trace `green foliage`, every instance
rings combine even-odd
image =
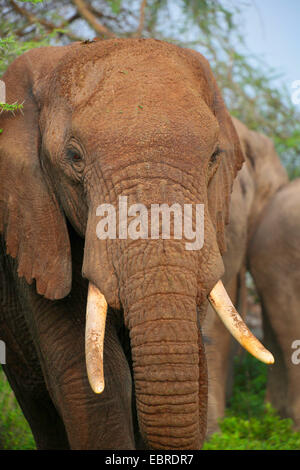
[[[56,37],[58,32],[57,30],[53,30],[52,33],[48,34],[40,27],[41,36],[40,40],[37,42],[33,40],[22,41],[14,35],[13,31],[7,27],[6,29],[7,37],[4,38],[0,38],[0,74],[3,74],[10,63],[18,56],[27,51],[36,47],[41,47],[49,45],[52,39]],[[0,30],[1,32],[1,25]]]
[[[280,419],[275,411],[270,405],[266,405],[265,415],[261,418],[252,417],[248,420],[235,416],[229,416],[224,419],[220,425],[221,433],[214,434],[209,441],[204,446],[204,450],[300,450],[300,433],[293,432],[291,420],[287,419]]]
[[[21,110],[23,109],[23,103],[19,104],[16,102],[12,104],[4,103],[0,103],[0,110],[7,111],[14,113],[14,111]]]
[[[41,26],[40,29],[42,35],[39,43],[33,40],[23,41],[21,40],[14,34],[12,26],[6,23],[0,23],[0,30],[5,31],[6,37],[0,38],[0,74],[3,74],[7,67],[16,57],[29,50],[35,47],[39,47],[49,45],[49,41],[57,35],[57,31],[55,29],[50,35],[47,35]],[[16,103],[0,103],[0,113],[4,111],[9,112],[22,111],[23,107],[23,103]],[[41,0],[37,0],[31,3],[39,3]],[[0,134],[3,134],[3,129],[0,129]]]
[[[111,8],[114,14],[116,14],[120,13],[121,8],[122,0],[108,0],[108,2],[111,6]]]
[[[290,131],[292,132],[284,138],[276,135],[274,137],[274,141],[279,154],[283,156],[283,160],[286,165],[287,170],[291,180],[292,179],[300,177],[300,172],[299,155],[298,150],[300,147],[300,123],[295,123],[294,129]],[[284,158],[284,155],[289,155],[289,158]]]
[[[234,372],[234,387],[232,396],[230,402],[230,413],[235,414],[244,418],[249,418],[253,416],[263,416],[265,409],[264,405],[265,391],[267,379],[267,366],[254,358],[249,354],[245,354],[243,358],[235,357]]]
[[[20,408],[11,390],[7,380],[2,370],[0,370],[0,449],[10,449],[14,450],[23,449],[21,450],[35,449],[35,443],[28,424],[24,417]]]
[[[267,371],[267,366],[266,366],[247,354],[242,358],[236,358],[235,367],[235,380],[233,394],[229,408],[227,409],[225,418],[220,423],[220,432],[214,434],[204,446],[204,450],[300,450],[300,433],[292,431],[292,421],[289,419],[281,419],[269,403],[264,403]]]
[[[12,104],[5,103],[1,103],[0,101],[0,115],[3,111],[10,112],[14,115],[15,110],[16,111],[20,111],[22,112],[23,107],[23,103],[20,104],[16,102]],[[0,129],[0,134],[4,133],[3,132],[3,129]]]

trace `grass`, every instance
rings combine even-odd
[[[281,419],[271,405],[264,402],[266,383],[267,366],[259,362],[247,354],[241,358],[237,358],[235,362],[235,381],[232,398],[225,417],[220,423],[221,432],[214,434],[203,448],[209,450],[300,450],[300,433],[293,432],[291,419]],[[2,371],[0,371],[0,449],[35,449],[35,444],[29,427],[21,411]]]
[[[35,444],[29,425],[25,419],[5,376],[1,368],[0,369],[0,448],[7,450],[24,450],[35,449]]]
[[[225,417],[220,423],[221,432],[215,433],[203,447],[207,450],[300,450],[300,432],[293,432],[291,419],[281,419],[277,413],[270,404],[264,402],[267,376],[267,366],[259,362],[247,353],[243,358],[236,358],[235,367],[235,382],[230,405],[227,409]]]

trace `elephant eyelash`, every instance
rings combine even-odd
[[[219,156],[223,151],[219,148],[221,147],[217,147],[215,151],[213,153],[210,158],[210,165],[214,164],[217,160]]]
[[[208,183],[209,183],[215,174],[219,166],[220,160],[219,156],[224,152],[218,145],[217,147],[211,156],[208,165],[208,175],[207,173]]]

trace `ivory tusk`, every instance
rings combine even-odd
[[[212,306],[226,327],[236,340],[252,355],[264,363],[268,364],[272,364],[275,362],[273,356],[259,341],[250,331],[234,307],[228,295],[222,282],[219,280],[210,293],[208,298]]]
[[[88,293],[86,315],[85,348],[86,363],[88,379],[92,389],[96,393],[102,393],[105,387],[103,361],[104,340],[107,309],[107,303],[104,296],[95,285],[89,282]]]

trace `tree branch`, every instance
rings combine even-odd
[[[115,16],[105,15],[101,12],[99,11],[91,5],[89,5],[89,10],[96,16],[100,18],[104,18],[109,20],[113,20],[116,21],[117,19],[117,17]]]
[[[45,27],[47,31],[51,32],[56,29],[64,29],[65,25],[65,22],[58,26],[42,18],[39,18],[35,15],[31,13],[27,10],[23,8],[16,4],[14,0],[9,0],[15,12],[22,16],[26,19],[28,24],[40,24]],[[62,34],[64,34],[68,37],[73,41],[79,41],[82,39],[68,31],[66,31]]]
[[[147,4],[147,0],[142,0],[140,10],[140,14],[139,25],[136,31],[135,36],[137,37],[141,37],[143,31],[145,19],[145,9]]]
[[[87,5],[85,4],[84,0],[72,0],[72,3],[76,6],[79,13],[90,25],[94,30],[97,33],[101,35],[113,38],[116,37],[110,30],[101,24],[99,22],[94,15],[89,9]]]

